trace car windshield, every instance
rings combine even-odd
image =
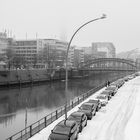
[[[69,135],[70,129],[70,127],[62,126],[58,126],[60,125],[57,126],[53,129],[53,133],[64,134],[65,135]]]
[[[98,103],[98,100],[89,100],[89,102]]]
[[[106,99],[106,97],[104,96],[99,96],[96,98],[101,99]]]
[[[115,89],[115,87],[108,87],[107,90],[111,90]]]
[[[71,120],[75,120],[79,122],[81,119],[81,117],[79,116],[75,116],[71,115],[71,117],[70,115],[68,119]]]
[[[86,110],[90,110],[91,108],[91,106],[87,105],[83,105],[82,104],[81,109]]]

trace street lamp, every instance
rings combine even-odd
[[[101,17],[91,20],[87,22],[82,25],[75,31],[70,40],[68,44],[66,55],[66,66],[65,73],[66,71],[65,78],[65,87],[66,99],[66,103],[65,106],[66,104],[65,109],[65,119],[67,119],[67,98],[68,84],[68,54],[71,43],[74,37],[78,31],[86,25],[92,22],[102,19],[106,18],[106,16],[104,13]]]

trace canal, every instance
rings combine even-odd
[[[1,140],[5,139],[19,131],[25,127],[25,119],[26,109],[27,111],[27,125],[29,125],[33,123],[42,118],[53,111],[57,108],[64,104],[65,102],[66,97],[69,99],[72,99],[77,96],[93,88],[106,81],[106,80],[110,80],[116,77],[121,74],[113,73],[101,73],[99,74],[93,74],[92,76],[84,78],[78,79],[69,80],[68,85],[68,92],[67,96],[66,96],[65,91],[65,81],[61,81],[49,83],[45,83],[41,85],[36,85],[28,87],[24,87],[11,89],[1,89],[0,92],[0,140]]]

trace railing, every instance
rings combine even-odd
[[[107,70],[120,71],[133,71],[138,70],[134,67],[135,68],[122,67],[107,67],[103,66],[105,67],[95,67],[87,68],[89,67],[82,69],[79,70],[90,70],[88,71],[93,70],[93,71],[96,70],[103,70],[101,71]]]
[[[66,108],[68,112],[70,110],[80,103],[86,99],[94,93],[105,86],[105,83],[102,83],[100,86],[96,87],[81,95],[77,97],[71,101],[66,105],[66,104],[63,106],[59,108],[55,111],[41,119],[34,123],[22,130],[13,135],[7,139],[5,140],[26,140],[28,139],[40,131],[59,118],[63,115],[64,115],[65,111]],[[119,78],[115,79],[114,79],[111,81],[110,82],[117,80]]]

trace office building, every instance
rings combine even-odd
[[[109,42],[95,42],[93,43],[92,44],[92,56],[96,58],[115,58],[116,57],[116,53],[115,46],[114,47],[113,43]]]

